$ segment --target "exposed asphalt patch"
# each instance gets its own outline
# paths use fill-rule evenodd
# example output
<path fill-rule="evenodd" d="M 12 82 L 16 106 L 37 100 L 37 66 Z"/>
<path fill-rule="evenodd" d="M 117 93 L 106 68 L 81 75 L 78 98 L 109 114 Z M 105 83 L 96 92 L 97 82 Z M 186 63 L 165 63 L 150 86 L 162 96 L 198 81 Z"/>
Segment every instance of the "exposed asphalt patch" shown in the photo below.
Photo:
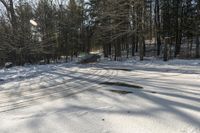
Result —
<path fill-rule="evenodd" d="M 130 91 L 117 90 L 108 90 L 114 93 L 120 94 L 123 95 L 134 93 Z"/>
<path fill-rule="evenodd" d="M 158 93 L 154 91 L 150 91 L 150 93 L 156 94 Z"/>
<path fill-rule="evenodd" d="M 131 84 L 120 82 L 104 82 L 100 84 L 114 86 L 126 87 L 134 89 L 140 90 L 143 92 L 155 94 L 159 94 L 157 92 L 153 91 L 143 90 L 143 87 L 138 85 Z M 115 93 L 116 93 L 124 95 L 133 93 L 134 90 L 133 91 L 125 90 L 120 90 L 116 89 L 118 90 L 107 90 L 112 92 Z"/>
<path fill-rule="evenodd" d="M 108 91 L 122 95 L 130 94 L 135 93 L 133 91 L 123 90 L 108 90 Z M 144 92 L 148 93 L 157 94 L 157 92 L 153 91 L 145 91 Z M 142 92 L 143 92 L 143 91 L 142 91 Z"/>
<path fill-rule="evenodd" d="M 133 71 L 131 69 L 123 68 L 105 68 L 103 69 L 111 70 L 115 70 L 128 71 Z"/>
<path fill-rule="evenodd" d="M 121 82 L 104 82 L 100 84 L 106 85 L 117 86 L 123 87 L 127 87 L 137 89 L 142 89 L 144 88 L 138 85 L 135 85 Z"/>

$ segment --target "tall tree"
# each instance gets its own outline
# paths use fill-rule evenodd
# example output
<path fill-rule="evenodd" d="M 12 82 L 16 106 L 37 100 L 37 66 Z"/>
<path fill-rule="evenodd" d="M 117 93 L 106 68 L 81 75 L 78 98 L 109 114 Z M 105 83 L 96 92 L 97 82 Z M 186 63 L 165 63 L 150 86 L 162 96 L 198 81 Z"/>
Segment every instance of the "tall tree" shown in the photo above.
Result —
<path fill-rule="evenodd" d="M 156 34 L 156 38 L 157 42 L 156 40 L 157 46 L 157 56 L 161 55 L 160 54 L 161 46 L 161 29 L 160 14 L 160 1 L 159 0 L 155 0 L 155 22 Z"/>
<path fill-rule="evenodd" d="M 196 58 L 199 58 L 200 56 L 200 39 L 199 41 L 200 33 L 200 0 L 196 0 L 196 12 L 195 19 L 196 17 L 195 21 L 196 22 L 195 25 L 196 32 L 195 30 L 196 34 L 195 33 L 196 36 Z"/>

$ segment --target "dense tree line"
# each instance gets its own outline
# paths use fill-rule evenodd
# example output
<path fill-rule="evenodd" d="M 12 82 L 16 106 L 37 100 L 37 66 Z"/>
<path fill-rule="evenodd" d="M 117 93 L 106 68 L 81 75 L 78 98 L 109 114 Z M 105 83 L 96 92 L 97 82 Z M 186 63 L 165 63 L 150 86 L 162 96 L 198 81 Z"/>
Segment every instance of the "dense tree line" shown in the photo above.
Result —
<path fill-rule="evenodd" d="M 40 0 L 36 1 L 20 0 L 0 0 L 1 7 L 0 14 L 0 64 L 10 61 L 18 65 L 22 65 L 26 63 L 38 63 L 38 61 L 43 60 L 48 63 L 52 60 L 56 61 L 62 57 L 66 58 L 66 61 L 75 56 L 77 56 L 82 52 L 88 53 L 94 49 L 102 49 L 105 57 L 109 57 L 116 60 L 121 60 L 122 57 L 129 57 L 138 55 L 142 61 L 146 55 L 147 56 L 165 57 L 167 59 L 171 57 L 179 57 L 183 55 L 187 55 L 184 57 L 194 57 L 199 58 L 200 55 L 199 50 L 200 22 L 200 0 L 115 0 Z M 37 22 L 37 25 L 31 25 L 30 20 Z"/>

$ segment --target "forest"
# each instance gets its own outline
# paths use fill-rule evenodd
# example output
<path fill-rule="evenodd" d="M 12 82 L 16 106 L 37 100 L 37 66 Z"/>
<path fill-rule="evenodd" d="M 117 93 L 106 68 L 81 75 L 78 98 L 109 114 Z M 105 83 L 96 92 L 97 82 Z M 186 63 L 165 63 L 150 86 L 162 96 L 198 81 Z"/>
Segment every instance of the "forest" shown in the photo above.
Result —
<path fill-rule="evenodd" d="M 42 60 L 49 64 L 51 60 L 55 61 L 65 57 L 67 62 L 71 58 L 76 57 L 82 53 L 88 53 L 99 50 L 103 52 L 104 56 L 116 60 L 120 60 L 123 58 L 130 58 L 137 55 L 142 61 L 147 56 L 162 58 L 166 61 L 172 58 L 200 58 L 200 46 L 199 42 L 200 32 L 200 0 L 39 0 L 35 1 L 27 0 L 0 0 L 0 66 L 10 61 L 16 65 L 23 65 L 27 63 L 35 64 Z"/>

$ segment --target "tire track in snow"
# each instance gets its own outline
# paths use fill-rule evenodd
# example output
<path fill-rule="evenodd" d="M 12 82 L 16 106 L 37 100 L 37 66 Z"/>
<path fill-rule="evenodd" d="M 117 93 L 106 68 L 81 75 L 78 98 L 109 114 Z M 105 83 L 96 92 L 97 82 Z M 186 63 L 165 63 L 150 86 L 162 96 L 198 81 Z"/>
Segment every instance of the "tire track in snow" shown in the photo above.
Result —
<path fill-rule="evenodd" d="M 24 90 L 21 90 L 20 93 L 24 93 L 27 92 L 31 93 L 31 95 L 33 95 L 35 90 L 36 92 L 37 93 L 52 90 L 56 88 L 61 87 L 61 86 L 66 84 L 67 82 L 67 84 L 72 83 L 70 84 L 78 82 L 76 81 L 81 79 L 79 78 L 75 78 L 77 79 L 70 79 L 70 81 L 68 80 L 62 83 L 51 86 L 40 88 L 39 89 L 37 88 L 34 89 L 34 92 L 32 89 L 31 91 L 26 89 L 27 90 L 22 91 Z M 9 100 L 5 101 L 6 100 L 0 100 L 0 105 L 4 103 L 16 101 L 21 99 L 16 99 L 19 98 L 23 99 L 25 97 L 19 97 L 19 94 L 17 95 L 15 95 L 14 99 Z M 9 96 L 9 93 L 7 93 L 7 95 L 3 95 L 6 97 L 4 97 L 0 95 L 1 99 L 4 98 L 10 99 L 11 98 L 7 96 Z M 90 76 L 94 76 L 90 74 L 89 73 L 86 77 L 85 75 L 85 78 L 90 78 Z M 94 73 L 97 74 L 98 74 L 96 70 Z M 15 93 L 19 93 L 20 92 L 13 92 Z M 6 93 L 0 93 L 0 94 L 4 94 Z M 28 95 L 23 95 L 26 96 L 30 96 Z M 54 90 L 57 91 L 57 90 L 58 89 Z M 66 74 L 65 76 L 67 76 Z"/>
<path fill-rule="evenodd" d="M 0 111 L 0 113 L 11 111 L 17 109 L 28 107 L 35 104 L 40 103 L 46 102 L 50 100 L 50 101 L 65 97 L 73 95 L 92 89 L 96 89 L 100 88 L 100 86 L 96 86 L 97 83 L 102 82 L 104 82 L 101 80 L 105 80 L 107 81 L 111 79 L 113 77 L 117 75 L 117 71 L 109 71 L 105 70 L 105 74 L 104 72 L 103 74 L 98 76 L 98 78 L 94 78 L 93 81 L 94 81 L 93 85 L 88 86 L 87 84 L 86 86 L 87 81 L 79 81 L 79 85 L 75 86 L 65 85 L 66 86 L 71 87 L 67 89 L 64 89 L 61 91 L 54 92 L 49 94 L 37 96 L 31 99 L 29 99 L 25 101 L 19 101 L 5 106 L 1 106 Z M 62 93 L 62 95 L 59 94 Z M 91 78 L 93 78 L 92 76 Z"/>
<path fill-rule="evenodd" d="M 51 83 L 51 81 L 54 81 L 61 78 L 58 76 L 54 78 L 49 78 L 45 77 L 46 78 L 48 78 L 46 80 L 42 80 L 42 78 L 45 78 L 43 77 L 42 77 L 39 79 L 31 79 L 27 81 L 21 81 L 17 84 L 19 85 L 20 83 L 20 85 L 24 83 L 31 82 L 31 83 L 24 85 L 22 86 L 24 87 L 28 87 L 36 85 L 35 84 L 39 85 L 38 84 L 40 85 L 44 83 Z M 8 92 L 16 89 L 16 85 L 12 85 L 14 86 L 9 87 L 9 89 L 1 89 L 0 92 L 7 92 L 8 90 Z M 65 71 L 67 70 L 63 71 L 64 72 L 68 72 L 70 73 L 64 75 L 68 76 L 66 75 L 71 74 L 77 73 L 77 70 L 74 71 L 70 70 Z M 89 72 L 92 70 L 87 71 Z M 34 80 L 33 81 L 33 82 L 30 81 Z M 47 86 L 50 87 L 52 86 Z M 54 72 L 56 72 L 55 70 Z M 48 74 L 50 74 L 49 72 Z M 45 76 L 47 76 L 46 74 Z M 37 82 L 35 81 L 37 80 Z"/>

